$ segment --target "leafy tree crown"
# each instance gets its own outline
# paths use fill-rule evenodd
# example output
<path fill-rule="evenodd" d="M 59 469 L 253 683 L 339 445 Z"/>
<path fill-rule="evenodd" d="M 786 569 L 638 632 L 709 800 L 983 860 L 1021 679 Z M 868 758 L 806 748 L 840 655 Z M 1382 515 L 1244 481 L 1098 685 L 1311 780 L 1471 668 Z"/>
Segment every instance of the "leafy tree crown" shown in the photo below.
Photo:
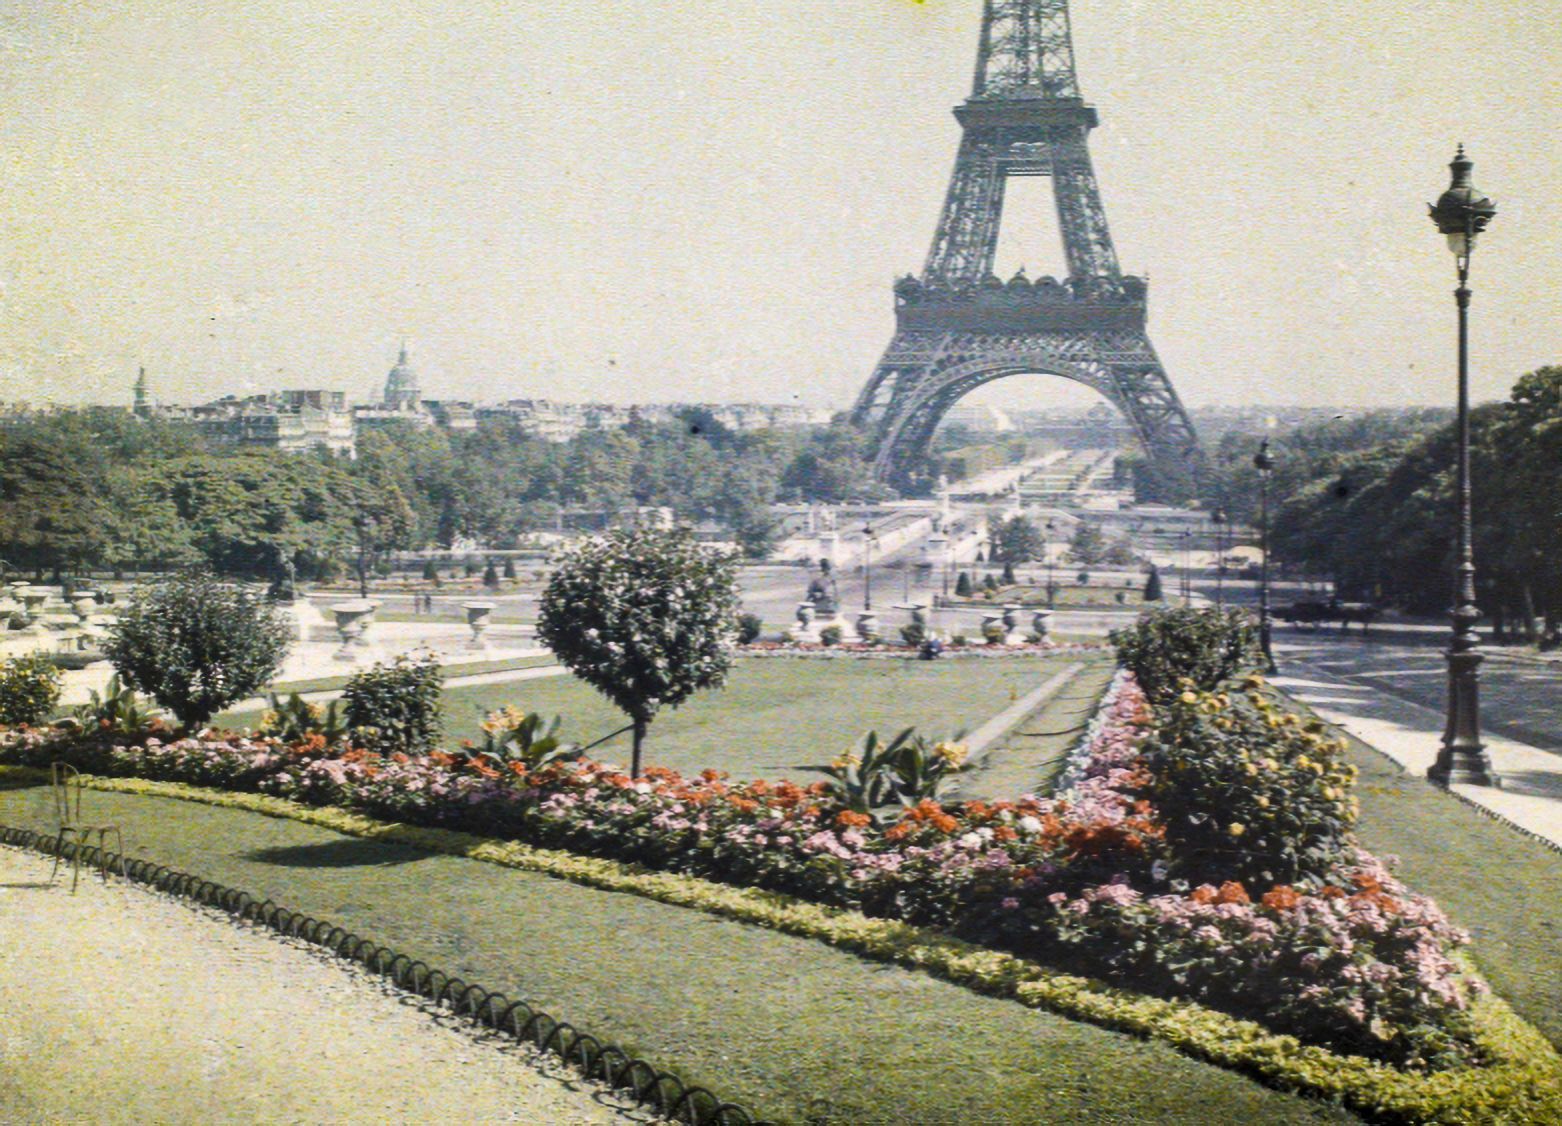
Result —
<path fill-rule="evenodd" d="M 536 635 L 578 676 L 596 688 L 636 722 L 648 723 L 663 707 L 676 707 L 698 690 L 723 684 L 730 667 L 738 600 L 734 559 L 700 545 L 686 528 L 621 530 L 579 541 L 561 553 L 541 599 Z"/>
<path fill-rule="evenodd" d="M 282 616 L 267 601 L 244 589 L 226 585 L 206 571 L 191 571 L 135 590 L 110 631 L 104 650 L 126 684 L 153 697 L 188 727 L 204 723 L 223 708 L 256 692 L 276 674 L 289 648 L 291 630 Z"/>

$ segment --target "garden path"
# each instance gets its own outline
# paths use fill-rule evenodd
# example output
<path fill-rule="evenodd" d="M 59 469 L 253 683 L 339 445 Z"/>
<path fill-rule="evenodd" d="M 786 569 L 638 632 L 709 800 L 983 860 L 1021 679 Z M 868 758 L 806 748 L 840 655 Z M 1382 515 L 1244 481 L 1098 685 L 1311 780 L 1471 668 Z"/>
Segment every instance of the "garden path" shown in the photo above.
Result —
<path fill-rule="evenodd" d="M 548 1060 L 431 1019 L 366 973 L 309 947 L 231 922 L 229 917 L 115 880 L 106 885 L 87 877 L 74 897 L 65 882 L 47 887 L 48 859 L 0 847 L 0 947 L 12 953 L 0 961 L 0 1121 L 19 1124 L 61 1122 L 494 1122 L 605 1123 L 635 1120 L 614 1107 L 614 1096 Z M 22 952 L 47 953 L 47 964 Z"/>

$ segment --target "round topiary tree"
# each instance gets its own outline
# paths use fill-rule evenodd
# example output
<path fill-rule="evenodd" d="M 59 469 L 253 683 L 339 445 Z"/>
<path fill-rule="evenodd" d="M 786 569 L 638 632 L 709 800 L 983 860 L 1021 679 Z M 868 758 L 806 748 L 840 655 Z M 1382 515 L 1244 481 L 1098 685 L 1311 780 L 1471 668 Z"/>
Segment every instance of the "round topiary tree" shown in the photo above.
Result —
<path fill-rule="evenodd" d="M 562 551 L 541 597 L 536 634 L 572 672 L 607 697 L 630 718 L 633 732 L 632 773 L 639 776 L 645 732 L 661 708 L 675 708 L 700 689 L 721 686 L 729 670 L 739 604 L 734 557 L 700 545 L 688 529 L 622 529 L 582 540 Z"/>
<path fill-rule="evenodd" d="M 126 685 L 147 694 L 172 712 L 188 730 L 200 726 L 225 707 L 255 693 L 274 677 L 288 652 L 291 626 L 270 603 L 245 590 L 227 585 L 208 572 L 194 570 L 136 590 L 109 631 L 104 651 Z"/>
<path fill-rule="evenodd" d="M 958 576 L 955 589 L 955 596 L 969 598 L 972 594 L 972 585 L 969 573 L 962 571 Z"/>

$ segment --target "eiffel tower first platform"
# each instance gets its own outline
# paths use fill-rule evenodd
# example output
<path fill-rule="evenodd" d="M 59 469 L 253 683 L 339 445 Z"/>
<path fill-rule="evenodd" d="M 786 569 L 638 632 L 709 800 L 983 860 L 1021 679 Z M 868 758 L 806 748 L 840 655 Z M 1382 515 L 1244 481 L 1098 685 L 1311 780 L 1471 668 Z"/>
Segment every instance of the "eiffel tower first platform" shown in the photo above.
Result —
<path fill-rule="evenodd" d="M 1086 143 L 1098 113 L 1079 96 L 1067 0 L 985 0 L 972 97 L 953 111 L 964 131 L 941 218 L 921 278 L 906 276 L 895 283 L 896 334 L 854 407 L 852 418 L 872 435 L 876 476 L 908 493 L 927 490 L 927 450 L 938 423 L 955 402 L 982 384 L 1019 373 L 1042 373 L 1071 379 L 1097 390 L 1130 420 L 1166 491 L 1185 490 L 1201 458 L 1196 433 L 1146 334 L 1147 281 L 1120 272 Z M 1010 176 L 1050 176 L 1069 277 L 1028 279 L 1022 271 L 1006 283 L 992 274 L 1007 181 Z"/>

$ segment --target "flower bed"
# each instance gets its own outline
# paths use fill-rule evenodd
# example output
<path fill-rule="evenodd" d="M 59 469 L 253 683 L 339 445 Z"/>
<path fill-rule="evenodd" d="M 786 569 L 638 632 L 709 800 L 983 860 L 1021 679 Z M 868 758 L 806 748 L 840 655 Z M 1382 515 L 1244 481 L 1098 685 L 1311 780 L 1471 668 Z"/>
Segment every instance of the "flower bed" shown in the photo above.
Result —
<path fill-rule="evenodd" d="M 884 918 L 943 928 L 966 939 L 1098 973 L 1153 992 L 1190 997 L 1315 1042 L 1418 1069 L 1453 1065 L 1476 1057 L 1465 1011 L 1480 985 L 1459 973 L 1451 954 L 1465 940 L 1430 901 L 1406 891 L 1375 858 L 1353 850 L 1325 881 L 1248 888 L 1234 879 L 1188 886 L 1176 875 L 1184 859 L 1168 849 L 1166 826 L 1146 795 L 1157 786 L 1139 746 L 1152 733 L 1151 715 L 1132 678 L 1119 674 L 1068 766 L 1063 787 L 1052 796 L 949 807 L 925 800 L 889 823 L 832 803 L 826 783 L 732 782 L 713 770 L 691 779 L 658 767 L 636 780 L 606 763 L 558 761 L 536 769 L 460 753 L 378 754 L 313 738 L 295 745 L 244 736 L 130 740 L 39 731 L 10 732 L 0 744 L 0 758 L 35 765 L 68 756 L 83 770 L 250 790 L 411 823 L 452 828 L 633 862 L 730 884 L 759 887 Z M 1193 697 L 1198 708 L 1221 709 L 1213 698 Z"/>

